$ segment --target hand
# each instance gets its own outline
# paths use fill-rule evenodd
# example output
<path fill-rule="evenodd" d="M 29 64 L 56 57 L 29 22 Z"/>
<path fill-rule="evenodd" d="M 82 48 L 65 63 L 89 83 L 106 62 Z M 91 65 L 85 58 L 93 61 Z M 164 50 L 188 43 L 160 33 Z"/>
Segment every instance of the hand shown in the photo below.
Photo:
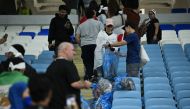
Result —
<path fill-rule="evenodd" d="M 69 21 L 67 21 L 64 26 L 65 26 L 65 28 L 69 29 L 71 26 Z"/>
<path fill-rule="evenodd" d="M 49 43 L 48 48 L 52 48 L 50 47 L 54 46 L 54 44 L 50 44 Z"/>
<path fill-rule="evenodd" d="M 111 45 L 108 43 L 104 44 L 103 43 L 103 47 L 108 48 L 109 47 L 110 49 Z"/>
<path fill-rule="evenodd" d="M 84 83 L 85 88 L 88 88 L 86 89 L 90 88 L 92 83 L 89 81 L 85 80 Z"/>

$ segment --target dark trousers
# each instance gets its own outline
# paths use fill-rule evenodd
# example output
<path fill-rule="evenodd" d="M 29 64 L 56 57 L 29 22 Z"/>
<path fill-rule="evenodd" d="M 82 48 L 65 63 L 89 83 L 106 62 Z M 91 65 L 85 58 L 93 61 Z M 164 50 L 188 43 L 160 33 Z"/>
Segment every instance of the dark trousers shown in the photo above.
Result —
<path fill-rule="evenodd" d="M 89 44 L 91 45 L 86 45 L 81 47 L 82 51 L 81 58 L 83 59 L 83 63 L 85 67 L 85 74 L 84 79 L 87 80 L 93 78 L 91 77 L 95 75 L 93 74 L 94 60 L 94 53 L 96 46 L 95 44 Z"/>

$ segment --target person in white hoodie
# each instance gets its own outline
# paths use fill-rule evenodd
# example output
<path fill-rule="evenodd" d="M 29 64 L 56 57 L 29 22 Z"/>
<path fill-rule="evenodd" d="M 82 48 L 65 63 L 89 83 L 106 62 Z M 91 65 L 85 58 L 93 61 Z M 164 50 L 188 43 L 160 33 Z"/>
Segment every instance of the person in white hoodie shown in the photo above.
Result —
<path fill-rule="evenodd" d="M 118 47 L 111 48 L 104 48 L 103 45 L 107 43 L 112 43 L 116 41 L 117 41 L 117 34 L 113 33 L 113 29 L 114 25 L 113 26 L 113 21 L 110 17 L 109 19 L 106 19 L 105 29 L 100 31 L 97 37 L 96 42 L 96 46 L 97 44 L 95 51 L 94 65 L 94 69 L 97 70 L 97 69 L 102 67 L 103 68 L 103 72 L 100 73 L 103 73 L 103 77 L 106 78 L 110 79 L 114 76 L 116 76 L 116 75 L 118 60 L 117 51 L 118 53 Z"/>

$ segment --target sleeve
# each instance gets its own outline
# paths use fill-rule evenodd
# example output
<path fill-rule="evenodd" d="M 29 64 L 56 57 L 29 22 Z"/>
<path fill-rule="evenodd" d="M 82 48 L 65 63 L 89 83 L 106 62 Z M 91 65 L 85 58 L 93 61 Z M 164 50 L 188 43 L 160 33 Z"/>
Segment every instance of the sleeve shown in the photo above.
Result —
<path fill-rule="evenodd" d="M 77 29 L 76 34 L 80 34 L 79 35 L 81 34 L 80 28 L 80 24 Z"/>
<path fill-rule="evenodd" d="M 80 80 L 80 77 L 79 77 L 77 69 L 73 62 L 69 62 L 67 65 L 67 67 L 68 71 L 66 75 L 69 83 L 72 84 L 70 83 L 76 82 Z"/>
<path fill-rule="evenodd" d="M 48 41 L 50 45 L 54 39 L 55 40 L 54 36 L 55 34 L 54 35 L 55 29 L 55 22 L 53 18 L 50 23 L 49 33 L 48 36 Z"/>
<path fill-rule="evenodd" d="M 129 36 L 125 36 L 124 39 L 127 43 L 129 43 L 133 41 L 134 40 L 135 40 L 133 36 L 131 35 L 127 35 Z"/>
<path fill-rule="evenodd" d="M 74 31 L 74 29 L 72 25 L 72 24 L 68 18 L 67 22 L 69 22 L 70 26 L 69 30 L 68 28 L 67 31 L 67 32 L 70 36 L 73 35 Z"/>
<path fill-rule="evenodd" d="M 159 23 L 158 19 L 153 19 L 153 23 Z"/>

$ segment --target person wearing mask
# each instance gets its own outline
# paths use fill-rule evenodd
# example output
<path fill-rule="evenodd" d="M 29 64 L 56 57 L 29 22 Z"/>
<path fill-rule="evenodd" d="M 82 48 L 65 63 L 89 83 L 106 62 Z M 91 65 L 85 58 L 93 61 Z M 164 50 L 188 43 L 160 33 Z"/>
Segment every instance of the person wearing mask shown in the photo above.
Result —
<path fill-rule="evenodd" d="M 102 46 L 109 47 L 117 47 L 125 45 L 127 45 L 127 60 L 126 58 L 127 65 L 126 63 L 127 67 L 126 70 L 128 74 L 129 77 L 138 77 L 139 75 L 140 59 L 140 43 L 139 38 L 136 32 L 135 31 L 135 23 L 130 21 L 131 22 L 127 21 L 125 24 L 125 26 L 123 28 L 127 34 L 127 36 L 124 36 L 124 39 L 122 41 L 113 43 L 111 44 L 106 44 Z"/>
<path fill-rule="evenodd" d="M 91 84 L 89 81 L 83 81 L 85 82 L 80 81 L 80 78 L 76 67 L 74 63 L 73 64 L 73 60 L 75 53 L 74 47 L 71 43 L 67 42 L 62 42 L 58 47 L 57 53 L 58 55 L 56 59 L 51 64 L 47 69 L 46 74 L 52 84 L 53 88 L 53 95 L 49 106 L 53 109 L 64 109 L 65 105 L 66 107 L 67 105 L 66 101 L 68 96 L 73 95 L 76 97 L 76 101 L 78 106 L 79 106 L 79 109 L 81 109 L 80 93 L 80 89 L 86 88 L 90 88 Z"/>
<path fill-rule="evenodd" d="M 74 31 L 72 24 L 68 18 L 68 13 L 69 15 L 70 11 L 66 5 L 60 5 L 59 8 L 59 13 L 56 13 L 54 18 L 51 20 L 50 25 L 48 37 L 49 47 L 50 50 L 54 50 L 56 54 L 56 49 L 60 43 L 65 42 L 72 42 L 71 37 L 73 35 Z M 52 42 L 56 41 L 55 42 L 55 43 Z"/>

